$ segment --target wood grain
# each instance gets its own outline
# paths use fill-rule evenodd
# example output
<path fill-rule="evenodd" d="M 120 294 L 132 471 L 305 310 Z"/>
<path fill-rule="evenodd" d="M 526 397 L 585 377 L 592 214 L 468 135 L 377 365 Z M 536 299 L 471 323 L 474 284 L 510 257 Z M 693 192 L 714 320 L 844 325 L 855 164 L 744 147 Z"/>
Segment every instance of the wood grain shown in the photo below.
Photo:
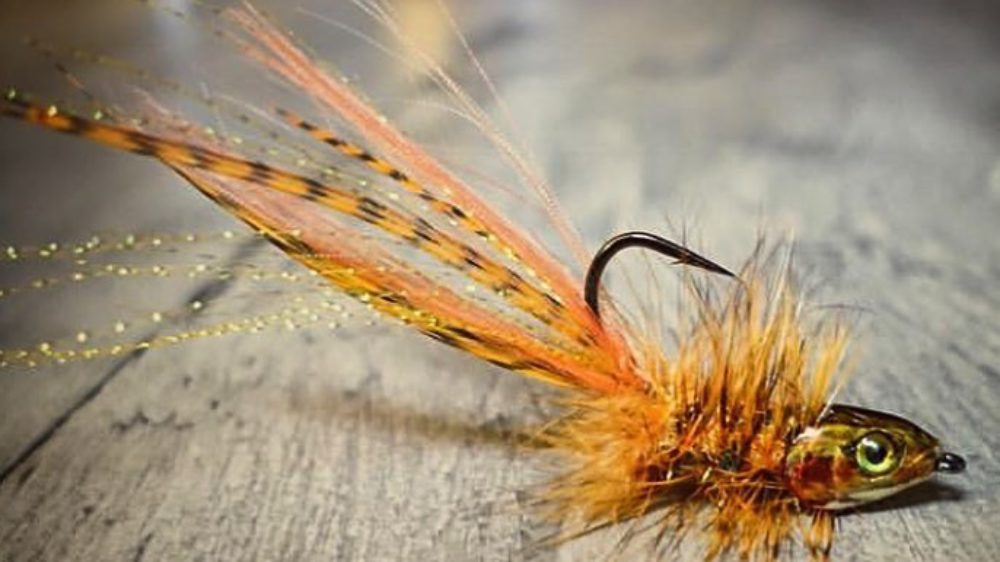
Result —
<path fill-rule="evenodd" d="M 737 263 L 752 249 L 758 230 L 795 237 L 797 262 L 816 303 L 846 304 L 858 326 L 857 371 L 842 400 L 902 413 L 933 431 L 969 460 L 969 471 L 841 519 L 834 557 L 840 560 L 990 560 L 1000 548 L 1000 468 L 1000 225 L 1000 10 L 986 2 L 592 2 L 464 2 L 455 13 L 509 106 L 520 140 L 532 150 L 591 246 L 623 228 L 667 229 L 668 219 L 695 228 L 699 246 L 724 263 Z M 0 560 L 590 560 L 608 555 L 616 530 L 545 551 L 530 548 L 548 532 L 523 511 L 524 490 L 545 478 L 546 467 L 511 434 L 542 417 L 538 387 L 395 328 L 367 327 L 361 317 L 341 329 L 235 336 L 100 363 L 0 376 Z M 0 235 L 14 242 L 70 239 L 99 230 L 211 230 L 235 224 L 154 164 L 0 121 Z M 206 46 L 171 36 L 160 15 L 109 1 L 55 10 L 27 2 L 0 23 L 7 36 L 30 30 L 63 42 L 138 56 L 168 74 Z M 135 302 L 152 300 L 165 310 L 185 306 L 198 283 L 125 295 L 88 295 L 78 317 L 46 301 L 6 305 L 0 322 L 4 338 L 86 324 L 101 312 L 128 314 Z M 16 47 L 3 50 L 2 75 L 33 86 L 38 61 Z M 417 98 L 421 85 L 372 72 L 377 95 Z M 368 72 L 379 60 L 373 49 L 335 50 L 327 58 Z M 414 120 L 412 129 L 445 143 L 453 132 Z M 222 260 L 239 259 L 239 247 L 218 249 Z M 278 12 L 300 22 L 303 14 L 275 5 Z M 434 48 L 458 56 L 446 37 Z M 251 314 L 255 302 L 237 303 Z"/>

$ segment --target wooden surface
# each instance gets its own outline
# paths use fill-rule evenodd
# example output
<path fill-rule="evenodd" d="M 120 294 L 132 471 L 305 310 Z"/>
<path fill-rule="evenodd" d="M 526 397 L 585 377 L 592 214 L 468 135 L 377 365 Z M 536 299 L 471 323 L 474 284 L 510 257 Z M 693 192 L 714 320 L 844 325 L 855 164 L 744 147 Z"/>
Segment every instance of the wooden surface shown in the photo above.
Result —
<path fill-rule="evenodd" d="M 624 227 L 666 230 L 668 221 L 695 228 L 701 247 L 724 263 L 738 263 L 750 250 L 760 227 L 776 235 L 795 234 L 799 270 L 816 290 L 815 301 L 858 308 L 857 374 L 842 396 L 847 402 L 899 412 L 925 426 L 968 459 L 969 470 L 844 519 L 833 551 L 839 560 L 990 560 L 1000 548 L 1000 319 L 1000 10 L 985 2 L 483 2 L 463 3 L 456 16 L 502 92 L 518 129 L 592 246 Z M 0 373 L 0 560 L 589 560 L 606 555 L 615 542 L 613 531 L 540 553 L 529 548 L 546 531 L 519 508 L 523 490 L 545 478 L 545 466 L 513 442 L 510 432 L 540 419 L 539 387 L 400 330 L 374 328 L 358 317 L 341 328 L 212 339 L 142 355 L 23 373 Z M 219 230 L 235 224 L 155 164 L 15 124 L 0 121 L 0 235 L 18 243 L 76 239 L 97 231 Z M 24 32 L 141 58 L 165 75 L 210 58 L 201 42 L 175 35 L 165 16 L 109 2 L 23 2 L 0 21 L 7 38 Z M 154 289 L 138 280 L 117 291 L 70 292 L 67 300 L 4 301 L 0 321 L 4 342 L 151 310 L 178 310 L 211 280 Z M 16 48 L 4 49 L 0 77 L 30 87 L 40 61 Z M 209 250 L 215 261 L 271 259 L 267 250 L 230 245 Z M 356 42 L 326 57 L 362 69 L 374 55 Z M 227 308 L 230 314 L 251 313 L 261 300 L 243 297 Z M 223 283 L 220 301 L 239 288 Z"/>

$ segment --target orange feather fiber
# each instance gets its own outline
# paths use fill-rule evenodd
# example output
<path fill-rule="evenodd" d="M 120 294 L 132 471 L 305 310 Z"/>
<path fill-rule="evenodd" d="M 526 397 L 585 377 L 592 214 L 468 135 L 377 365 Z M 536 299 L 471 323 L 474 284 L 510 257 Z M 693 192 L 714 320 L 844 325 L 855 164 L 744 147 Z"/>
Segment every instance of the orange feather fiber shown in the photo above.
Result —
<path fill-rule="evenodd" d="M 543 516 L 564 529 L 553 541 L 567 540 L 620 522 L 640 520 L 654 530 L 651 559 L 665 557 L 689 534 L 706 537 L 703 554 L 708 561 L 734 552 L 742 559 L 776 560 L 798 532 L 814 559 L 825 559 L 833 536 L 830 515 L 801 507 L 783 482 L 785 449 L 799 432 L 819 420 L 839 379 L 848 335 L 841 321 L 826 319 L 811 325 L 786 269 L 769 267 L 766 260 L 754 257 L 741 272 L 742 281 L 723 293 L 685 275 L 682 317 L 676 330 L 677 352 L 665 358 L 658 342 L 638 342 L 640 368 L 649 382 L 644 390 L 626 389 L 612 394 L 572 394 L 561 402 L 567 413 L 540 432 L 540 440 L 550 446 L 563 473 L 542 492 L 539 503 Z M 801 527 L 809 514 L 814 517 L 810 529 Z"/>
<path fill-rule="evenodd" d="M 796 437 L 821 419 L 841 378 L 848 333 L 836 317 L 813 321 L 790 274 L 761 244 L 735 280 L 706 280 L 705 274 L 683 269 L 673 346 L 667 351 L 655 330 L 644 330 L 608 302 L 602 319 L 589 306 L 581 278 L 415 142 L 397 130 L 366 100 L 308 56 L 292 39 L 252 5 L 221 12 L 225 39 L 236 44 L 244 55 L 313 101 L 320 116 L 333 116 L 346 132 L 328 131 L 285 110 L 274 111 L 286 129 L 264 128 L 283 140 L 297 134 L 336 149 L 329 159 L 347 166 L 364 163 L 364 182 L 351 182 L 351 173 L 315 177 L 277 158 L 260 161 L 169 112 L 151 112 L 142 120 L 127 120 L 117 111 L 87 119 L 60 108 L 29 102 L 12 89 L 0 103 L 0 114 L 123 150 L 157 158 L 219 205 L 346 294 L 420 332 L 498 366 L 556 386 L 561 415 L 538 431 L 537 440 L 548 446 L 558 474 L 539 495 L 541 516 L 561 526 L 551 542 L 561 542 L 619 523 L 652 530 L 650 559 L 667 559 L 686 537 L 699 540 L 706 561 L 733 554 L 742 559 L 776 560 L 797 533 L 813 559 L 827 558 L 834 529 L 830 513 L 800 505 L 785 481 L 786 451 Z M 519 170 L 524 167 L 476 108 L 435 66 L 431 72 Z M 56 351 L 46 348 L 6 355 L 24 363 L 87 357 L 90 352 Z M 479 298 L 458 290 L 455 277 L 490 296 Z M 556 228 L 568 248 L 576 247 L 571 228 Z M 134 350 L 160 346 L 160 340 L 138 342 Z M 527 181 L 548 202 L 543 187 Z M 368 144 L 386 157 L 367 151 Z"/>

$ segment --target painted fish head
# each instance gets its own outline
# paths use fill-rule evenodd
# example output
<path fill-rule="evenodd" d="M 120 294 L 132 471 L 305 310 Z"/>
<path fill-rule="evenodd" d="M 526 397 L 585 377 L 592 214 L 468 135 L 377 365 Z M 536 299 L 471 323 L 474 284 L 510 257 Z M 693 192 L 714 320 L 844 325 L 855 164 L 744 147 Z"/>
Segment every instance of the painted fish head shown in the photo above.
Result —
<path fill-rule="evenodd" d="M 788 486 L 800 501 L 815 509 L 840 510 L 883 499 L 926 480 L 936 472 L 959 473 L 965 469 L 965 460 L 959 455 L 943 451 L 937 438 L 910 421 L 891 414 L 846 405 L 832 405 L 815 425 L 806 428 L 793 441 L 785 460 L 785 476 Z"/>

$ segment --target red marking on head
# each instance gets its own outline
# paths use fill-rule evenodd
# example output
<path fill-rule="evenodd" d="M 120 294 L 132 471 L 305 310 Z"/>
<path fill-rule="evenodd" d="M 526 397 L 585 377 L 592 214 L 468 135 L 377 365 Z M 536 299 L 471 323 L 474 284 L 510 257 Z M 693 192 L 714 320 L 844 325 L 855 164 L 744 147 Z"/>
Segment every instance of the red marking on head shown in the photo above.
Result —
<path fill-rule="evenodd" d="M 787 475 L 788 485 L 795 495 L 801 500 L 812 503 L 825 503 L 828 499 L 829 492 L 831 488 L 833 476 L 832 461 L 829 457 L 818 457 L 811 454 L 807 454 L 802 460 L 790 466 Z"/>
<path fill-rule="evenodd" d="M 804 482 L 810 484 L 819 484 L 828 485 L 831 480 L 832 474 L 831 465 L 833 460 L 828 457 L 817 457 L 810 454 L 804 460 L 797 468 L 799 478 Z"/>

